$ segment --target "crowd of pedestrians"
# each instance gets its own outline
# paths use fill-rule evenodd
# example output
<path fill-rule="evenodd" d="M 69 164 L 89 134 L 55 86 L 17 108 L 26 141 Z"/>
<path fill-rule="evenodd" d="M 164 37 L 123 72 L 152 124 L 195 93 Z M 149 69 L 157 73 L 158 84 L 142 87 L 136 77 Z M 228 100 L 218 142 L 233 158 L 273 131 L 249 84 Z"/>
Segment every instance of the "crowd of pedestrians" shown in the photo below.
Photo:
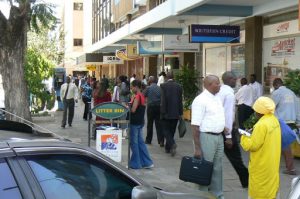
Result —
<path fill-rule="evenodd" d="M 270 97 L 263 97 L 262 85 L 256 81 L 255 73 L 251 75 L 249 85 L 246 77 L 240 79 L 241 87 L 235 92 L 237 78 L 233 72 L 229 71 L 222 75 L 222 86 L 218 77 L 214 75 L 209 75 L 203 79 L 204 91 L 194 99 L 191 107 L 192 111 L 191 124 L 193 136 L 194 150 L 193 157 L 202 158 L 213 163 L 212 183 L 208 186 L 199 186 L 199 189 L 211 192 L 218 198 L 223 198 L 223 169 L 222 160 L 224 152 L 239 177 L 242 187 L 249 189 L 249 198 L 253 199 L 260 198 L 277 198 L 279 186 L 279 170 L 281 152 L 285 159 L 286 169 L 283 173 L 291 175 L 296 175 L 293 159 L 290 147 L 281 148 L 281 132 L 278 118 L 284 120 L 292 129 L 297 128 L 297 124 L 300 120 L 299 103 L 294 93 L 283 85 L 283 81 L 277 77 L 273 82 L 274 91 Z M 177 147 L 174 137 L 178 121 L 183 115 L 182 95 L 183 91 L 181 85 L 175 82 L 172 72 L 161 72 L 158 78 L 151 75 L 147 80 L 145 74 L 140 80 L 134 73 L 130 79 L 122 75 L 116 78 L 115 84 L 110 93 L 108 80 L 104 75 L 99 82 L 88 77 L 83 79 L 79 82 L 79 89 L 68 80 L 62 87 L 61 93 L 66 108 L 61 126 L 65 127 L 67 120 L 67 108 L 69 112 L 68 123 L 71 127 L 74 110 L 74 103 L 77 99 L 77 90 L 86 106 L 83 116 L 84 121 L 88 119 L 89 103 L 93 101 L 93 107 L 100 103 L 112 101 L 128 106 L 131 113 L 129 125 L 131 155 L 128 167 L 134 169 L 151 168 L 155 166 L 146 146 L 153 143 L 153 125 L 155 124 L 158 145 L 164 148 L 165 152 L 175 157 Z M 250 161 L 247 169 L 242 159 L 240 148 L 250 153 Z M 246 129 L 245 122 L 254 114 L 258 120 L 252 129 Z M 252 131 L 251 136 L 239 135 L 238 128 Z M 147 134 L 145 140 L 142 133 L 145 122 L 145 114 L 147 114 Z M 122 124 L 119 128 L 128 129 L 128 125 Z M 97 117 L 96 121 L 105 119 Z M 125 114 L 122 119 L 127 119 Z"/>

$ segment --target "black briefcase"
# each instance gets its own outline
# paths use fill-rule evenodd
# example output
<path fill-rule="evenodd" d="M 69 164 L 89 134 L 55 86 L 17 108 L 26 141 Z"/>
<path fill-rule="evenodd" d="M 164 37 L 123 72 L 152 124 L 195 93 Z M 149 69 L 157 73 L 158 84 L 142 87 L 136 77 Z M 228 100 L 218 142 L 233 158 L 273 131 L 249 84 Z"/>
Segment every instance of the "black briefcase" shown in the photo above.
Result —
<path fill-rule="evenodd" d="M 192 157 L 186 156 L 185 155 L 182 159 L 181 164 L 179 175 L 179 179 L 188 182 L 196 183 L 197 184 L 206 186 L 210 185 L 211 181 L 212 174 L 213 168 L 213 163 L 205 160 L 203 158 L 201 159 L 197 159 Z"/>

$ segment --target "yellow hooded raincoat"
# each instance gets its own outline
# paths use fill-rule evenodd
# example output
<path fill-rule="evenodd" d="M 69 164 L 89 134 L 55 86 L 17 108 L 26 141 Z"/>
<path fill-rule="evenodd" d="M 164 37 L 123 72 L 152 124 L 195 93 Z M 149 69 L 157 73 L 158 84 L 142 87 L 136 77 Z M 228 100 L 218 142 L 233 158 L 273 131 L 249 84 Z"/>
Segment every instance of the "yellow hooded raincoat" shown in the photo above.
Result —
<path fill-rule="evenodd" d="M 279 188 L 279 170 L 281 151 L 281 134 L 280 125 L 277 118 L 274 116 L 273 111 L 268 111 L 265 109 L 261 110 L 259 106 L 255 106 L 255 103 L 253 107 L 255 111 L 259 113 L 264 114 L 259 120 L 254 127 L 251 137 L 249 137 L 242 135 L 241 140 L 241 145 L 244 150 L 250 152 L 249 171 L 249 196 L 253 199 L 275 199 Z"/>

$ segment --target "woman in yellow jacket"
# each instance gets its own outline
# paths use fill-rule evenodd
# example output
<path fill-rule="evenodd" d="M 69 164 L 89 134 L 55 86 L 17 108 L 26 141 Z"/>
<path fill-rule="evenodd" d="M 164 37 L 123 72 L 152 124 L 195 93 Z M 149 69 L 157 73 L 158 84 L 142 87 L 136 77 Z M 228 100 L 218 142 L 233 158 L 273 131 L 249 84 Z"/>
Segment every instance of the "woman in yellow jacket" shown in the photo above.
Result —
<path fill-rule="evenodd" d="M 265 97 L 261 97 L 256 100 L 253 106 L 254 111 L 259 119 L 257 123 L 254 126 L 253 131 L 251 136 L 249 137 L 242 135 L 241 140 L 241 145 L 244 150 L 250 152 L 249 168 L 249 198 L 254 199 L 275 199 L 279 188 L 279 170 L 281 151 L 281 134 L 280 125 L 277 119 L 274 114 L 275 109 L 275 105 L 271 98 Z"/>

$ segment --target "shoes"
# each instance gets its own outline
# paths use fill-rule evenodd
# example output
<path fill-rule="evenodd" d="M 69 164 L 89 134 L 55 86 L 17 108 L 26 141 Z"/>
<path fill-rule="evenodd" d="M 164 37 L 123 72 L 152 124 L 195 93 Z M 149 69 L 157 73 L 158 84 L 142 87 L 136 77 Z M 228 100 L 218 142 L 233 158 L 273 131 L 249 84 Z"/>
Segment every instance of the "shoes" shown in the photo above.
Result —
<path fill-rule="evenodd" d="M 65 128 L 65 125 L 61 125 L 61 128 Z"/>
<path fill-rule="evenodd" d="M 172 157 L 175 156 L 176 152 L 177 145 L 175 144 L 173 144 L 170 151 Z"/>
<path fill-rule="evenodd" d="M 143 167 L 145 169 L 149 169 L 154 168 L 154 164 L 151 164 L 151 165 Z"/>
<path fill-rule="evenodd" d="M 296 171 L 294 170 L 285 170 L 284 169 L 283 174 L 292 175 L 297 175 Z"/>
<path fill-rule="evenodd" d="M 69 127 L 72 127 L 72 124 L 69 124 Z"/>

